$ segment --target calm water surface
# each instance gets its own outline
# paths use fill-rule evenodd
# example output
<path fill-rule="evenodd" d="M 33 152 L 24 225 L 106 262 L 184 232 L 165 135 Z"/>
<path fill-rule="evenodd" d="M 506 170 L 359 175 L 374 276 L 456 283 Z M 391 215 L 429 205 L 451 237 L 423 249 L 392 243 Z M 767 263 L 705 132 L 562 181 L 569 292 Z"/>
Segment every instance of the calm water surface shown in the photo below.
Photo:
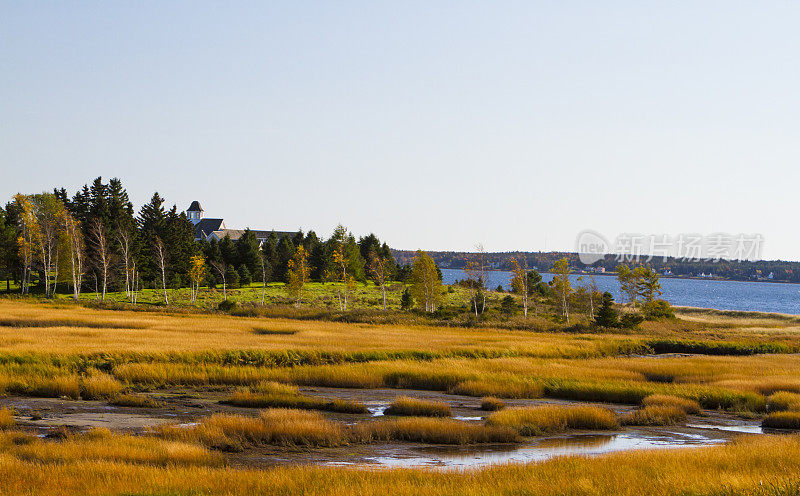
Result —
<path fill-rule="evenodd" d="M 674 305 L 730 310 L 772 312 L 800 315 L 800 284 L 757 282 L 745 282 L 710 280 L 661 278 L 661 282 L 663 293 L 662 297 Z M 600 291 L 610 291 L 619 300 L 619 285 L 615 276 L 596 275 L 595 279 Z M 508 290 L 512 274 L 505 271 L 490 271 L 488 288 L 496 288 L 499 284 Z M 467 278 L 461 269 L 442 269 L 444 284 L 452 284 L 457 280 Z M 543 280 L 548 281 L 552 280 L 553 274 L 543 273 Z M 577 284 L 577 275 L 570 275 L 573 285 Z"/>

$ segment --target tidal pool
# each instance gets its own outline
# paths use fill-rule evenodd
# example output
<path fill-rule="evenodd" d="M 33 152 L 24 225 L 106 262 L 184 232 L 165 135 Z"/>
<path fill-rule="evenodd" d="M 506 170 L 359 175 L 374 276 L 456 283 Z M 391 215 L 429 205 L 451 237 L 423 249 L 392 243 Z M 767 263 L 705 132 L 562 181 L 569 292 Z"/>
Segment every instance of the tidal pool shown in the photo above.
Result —
<path fill-rule="evenodd" d="M 498 464 L 536 462 L 559 456 L 574 455 L 594 456 L 613 452 L 644 449 L 674 449 L 678 448 L 710 446 L 726 443 L 731 435 L 717 429 L 655 430 L 636 429 L 622 432 L 605 434 L 578 434 L 540 439 L 520 446 L 498 445 L 479 447 L 416 446 L 407 450 L 397 450 L 365 457 L 358 462 L 328 461 L 327 465 L 349 465 L 362 464 L 386 467 L 434 467 L 446 469 L 466 469 Z"/>

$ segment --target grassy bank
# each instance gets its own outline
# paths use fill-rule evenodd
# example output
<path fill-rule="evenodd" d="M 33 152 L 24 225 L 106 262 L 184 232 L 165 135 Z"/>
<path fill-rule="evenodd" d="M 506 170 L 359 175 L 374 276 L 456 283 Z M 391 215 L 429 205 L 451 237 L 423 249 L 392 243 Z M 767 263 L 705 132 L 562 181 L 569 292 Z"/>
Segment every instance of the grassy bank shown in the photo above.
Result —
<path fill-rule="evenodd" d="M 329 496 L 347 494 L 390 494 L 398 496 L 429 496 L 495 494 L 662 496 L 680 494 L 707 495 L 793 495 L 799 487 L 796 474 L 800 472 L 800 439 L 796 435 L 767 438 L 744 437 L 728 445 L 701 449 L 641 451 L 614 454 L 595 458 L 565 457 L 536 464 L 505 466 L 455 473 L 416 469 L 382 470 L 319 467 L 277 468 L 266 470 L 249 470 L 217 467 L 213 459 L 206 464 L 169 464 L 160 466 L 146 459 L 111 461 L 98 456 L 89 459 L 61 443 L 41 442 L 52 445 L 61 458 L 56 464 L 50 456 L 33 451 L 26 456 L 11 450 L 0 455 L 0 494 L 54 496 L 89 495 L 157 495 L 306 494 Z"/>

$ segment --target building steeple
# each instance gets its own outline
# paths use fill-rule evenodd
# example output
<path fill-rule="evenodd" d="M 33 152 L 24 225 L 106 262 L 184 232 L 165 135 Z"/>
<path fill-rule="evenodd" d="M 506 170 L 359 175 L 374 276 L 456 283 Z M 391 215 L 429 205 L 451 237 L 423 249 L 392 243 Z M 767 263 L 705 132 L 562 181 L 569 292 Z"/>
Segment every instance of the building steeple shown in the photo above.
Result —
<path fill-rule="evenodd" d="M 187 216 L 190 221 L 194 224 L 198 224 L 203 217 L 203 210 L 198 201 L 194 200 L 191 204 L 187 211 Z"/>

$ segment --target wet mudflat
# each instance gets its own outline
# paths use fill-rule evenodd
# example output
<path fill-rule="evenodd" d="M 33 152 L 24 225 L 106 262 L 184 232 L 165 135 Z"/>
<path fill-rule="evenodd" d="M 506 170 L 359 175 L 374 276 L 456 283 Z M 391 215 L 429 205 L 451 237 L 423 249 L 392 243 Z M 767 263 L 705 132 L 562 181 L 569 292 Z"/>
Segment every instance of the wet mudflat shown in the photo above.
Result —
<path fill-rule="evenodd" d="M 577 432 L 529 439 L 522 443 L 513 445 L 448 446 L 411 443 L 382 443 L 331 448 L 290 448 L 274 446 L 250 448 L 242 452 L 228 454 L 232 466 L 265 467 L 279 465 L 313 464 L 326 465 L 368 465 L 378 467 L 433 467 L 443 469 L 465 469 L 496 464 L 536 462 L 558 456 L 573 455 L 593 456 L 619 451 L 649 449 L 672 449 L 711 446 L 727 442 L 737 435 L 763 433 L 758 421 L 741 419 L 723 413 L 707 412 L 700 416 L 692 416 L 685 425 L 666 427 L 632 427 L 610 432 Z M 163 404 L 161 408 L 140 408 L 111 406 L 104 402 L 18 397 L 0 398 L 0 405 L 15 408 L 21 425 L 43 435 L 60 426 L 82 431 L 100 427 L 132 433 L 145 433 L 149 427 L 164 423 L 191 425 L 204 417 L 217 413 L 256 414 L 256 409 L 232 407 L 218 403 L 230 394 L 230 390 L 172 390 L 146 393 Z M 332 399 L 338 398 L 363 402 L 370 409 L 367 415 L 325 413 L 327 417 L 348 423 L 377 420 L 395 397 L 405 395 L 447 402 L 453 410 L 453 418 L 466 422 L 482 422 L 489 413 L 479 410 L 480 399 L 428 391 L 414 391 L 387 389 L 302 388 L 304 394 Z M 550 404 L 577 404 L 567 401 L 544 399 L 529 400 L 507 400 L 507 406 Z M 602 404 L 620 413 L 632 410 L 633 406 Z"/>

